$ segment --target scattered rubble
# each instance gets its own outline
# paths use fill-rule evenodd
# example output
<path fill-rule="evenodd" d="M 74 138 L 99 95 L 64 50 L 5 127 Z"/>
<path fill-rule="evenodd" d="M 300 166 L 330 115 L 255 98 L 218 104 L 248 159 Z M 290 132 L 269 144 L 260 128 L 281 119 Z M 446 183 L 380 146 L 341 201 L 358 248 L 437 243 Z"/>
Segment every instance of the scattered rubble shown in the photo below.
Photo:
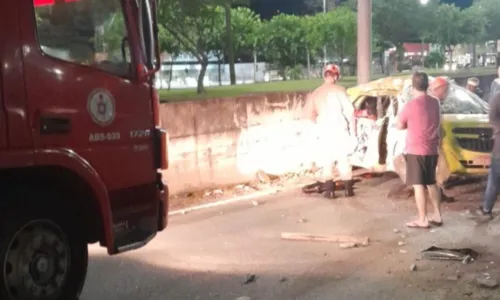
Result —
<path fill-rule="evenodd" d="M 406 245 L 406 243 L 402 241 L 399 241 L 398 243 L 398 247 L 399 245 L 400 247 Z"/>
<path fill-rule="evenodd" d="M 298 223 L 307 223 L 308 221 L 308 219 L 304 218 L 300 218 L 298 221 Z"/>
<path fill-rule="evenodd" d="M 454 275 L 452 275 L 447 277 L 447 280 L 450 281 L 458 281 L 460 279 L 460 275 L 458 274 Z"/>
<path fill-rule="evenodd" d="M 409 252 L 407 250 L 401 249 L 400 248 L 399 253 L 403 254 L 407 254 Z"/>
<path fill-rule="evenodd" d="M 410 267 L 410 271 L 414 271 L 412 272 L 417 271 L 417 265 L 416 264 L 412 264 Z"/>
<path fill-rule="evenodd" d="M 358 245 L 356 243 L 350 242 L 348 243 L 340 243 L 339 246 L 341 249 L 345 249 L 356 248 Z"/>
<path fill-rule="evenodd" d="M 423 251 L 422 252 L 422 258 L 432 260 L 448 260 L 461 261 L 465 264 L 476 260 L 479 254 L 474 250 L 469 248 L 459 249 L 446 249 L 433 246 Z"/>
<path fill-rule="evenodd" d="M 398 233 L 400 233 L 400 230 L 398 229 L 394 229 L 393 232 L 397 234 Z"/>
<path fill-rule="evenodd" d="M 252 283 L 256 281 L 256 275 L 254 274 L 248 274 L 245 279 L 243 283 L 244 284 L 248 284 Z"/>
<path fill-rule="evenodd" d="M 482 287 L 493 289 L 498 287 L 499 284 L 497 280 L 492 279 L 488 277 L 478 278 L 477 277 L 476 281 L 479 286 Z"/>

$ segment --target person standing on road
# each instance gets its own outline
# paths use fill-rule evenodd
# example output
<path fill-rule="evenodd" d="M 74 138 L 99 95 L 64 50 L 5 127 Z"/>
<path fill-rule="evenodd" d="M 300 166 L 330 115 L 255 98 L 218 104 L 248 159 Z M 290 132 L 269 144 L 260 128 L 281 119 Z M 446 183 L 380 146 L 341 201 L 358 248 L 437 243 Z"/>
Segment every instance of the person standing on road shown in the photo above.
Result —
<path fill-rule="evenodd" d="M 327 179 L 324 186 L 324 194 L 325 198 L 331 199 L 335 198 L 335 185 L 333 179 L 334 175 L 333 171 L 335 168 L 339 171 L 341 180 L 344 180 L 345 190 L 345 194 L 348 198 L 354 196 L 352 172 L 352 167 L 349 156 L 352 154 L 356 144 L 356 120 L 354 112 L 354 108 L 345 90 L 346 89 L 336 84 L 340 77 L 340 70 L 338 66 L 333 64 L 327 64 L 323 71 L 324 83 L 310 94 L 309 99 L 309 118 L 316 123 L 318 127 L 322 156 L 324 170 L 323 174 Z"/>
<path fill-rule="evenodd" d="M 479 86 L 480 86 L 480 80 L 476 77 L 470 77 L 472 78 L 468 78 L 466 85 L 466 89 L 475 94 L 481 98 L 483 98 L 484 95 L 483 92 Z"/>
<path fill-rule="evenodd" d="M 494 95 L 500 92 L 500 66 L 497 70 L 498 76 L 491 84 L 490 89 L 490 95 L 489 99 L 492 99 Z"/>
<path fill-rule="evenodd" d="M 449 80 L 445 77 L 439 76 L 434 79 L 430 84 L 429 91 L 429 95 L 437 99 L 440 105 L 443 103 L 448 96 L 449 92 Z M 437 171 L 437 184 L 439 188 L 441 196 L 441 201 L 446 202 L 454 202 L 455 199 L 446 195 L 445 194 L 443 189 L 444 183 L 448 176 L 449 175 L 445 173 L 448 171 L 445 160 L 441 159 L 442 160 L 438 160 Z M 443 156 L 442 152 L 441 145 L 444 130 L 442 128 L 440 129 L 441 135 L 439 151 L 439 156 Z"/>
<path fill-rule="evenodd" d="M 495 94 L 491 96 L 489 103 L 489 122 L 493 129 L 493 135 L 494 143 L 491 158 L 491 162 L 488 175 L 487 186 L 483 198 L 483 205 L 478 209 L 477 213 L 479 216 L 488 220 L 492 219 L 492 211 L 496 201 L 500 188 L 500 141 L 500 117 L 500 90 Z"/>
<path fill-rule="evenodd" d="M 436 170 L 438 159 L 440 136 L 440 106 L 438 101 L 433 97 L 427 94 L 429 86 L 429 79 L 427 74 L 423 72 L 417 72 L 412 76 L 413 99 L 406 104 L 399 116 L 397 127 L 402 130 L 407 129 L 406 152 L 406 176 L 407 184 L 413 186 L 418 213 L 418 219 L 407 223 L 406 226 L 413 228 L 429 228 L 430 225 L 441 226 L 443 222 L 440 208 L 441 196 L 436 183 Z M 427 203 L 425 192 L 426 186 L 430 197 L 434 210 L 434 214 L 432 219 L 427 219 L 427 211 L 426 207 Z"/>

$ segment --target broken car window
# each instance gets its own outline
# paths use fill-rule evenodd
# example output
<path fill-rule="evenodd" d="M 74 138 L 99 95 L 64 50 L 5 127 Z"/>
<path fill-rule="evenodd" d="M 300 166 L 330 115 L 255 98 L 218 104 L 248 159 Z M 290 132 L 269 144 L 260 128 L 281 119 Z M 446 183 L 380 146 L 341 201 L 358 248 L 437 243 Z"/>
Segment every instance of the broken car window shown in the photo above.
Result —
<path fill-rule="evenodd" d="M 442 114 L 487 114 L 488 110 L 487 103 L 473 93 L 462 87 L 455 84 L 450 85 L 449 93 L 447 99 L 443 102 L 441 106 L 441 110 Z M 411 86 L 407 86 L 401 95 L 401 101 L 406 104 L 411 98 Z"/>

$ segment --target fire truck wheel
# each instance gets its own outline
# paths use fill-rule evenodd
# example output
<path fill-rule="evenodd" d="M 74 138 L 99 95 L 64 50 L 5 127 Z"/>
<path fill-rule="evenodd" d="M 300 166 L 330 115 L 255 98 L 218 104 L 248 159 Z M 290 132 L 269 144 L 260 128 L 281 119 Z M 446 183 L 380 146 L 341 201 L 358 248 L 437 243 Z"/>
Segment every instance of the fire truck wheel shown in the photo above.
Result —
<path fill-rule="evenodd" d="M 6 216 L 0 216 L 0 299 L 17 300 L 75 300 L 79 298 L 86 277 L 88 261 L 88 252 L 86 242 L 70 218 L 62 218 L 46 212 L 42 209 L 34 209 L 30 212 L 26 211 L 9 211 Z"/>

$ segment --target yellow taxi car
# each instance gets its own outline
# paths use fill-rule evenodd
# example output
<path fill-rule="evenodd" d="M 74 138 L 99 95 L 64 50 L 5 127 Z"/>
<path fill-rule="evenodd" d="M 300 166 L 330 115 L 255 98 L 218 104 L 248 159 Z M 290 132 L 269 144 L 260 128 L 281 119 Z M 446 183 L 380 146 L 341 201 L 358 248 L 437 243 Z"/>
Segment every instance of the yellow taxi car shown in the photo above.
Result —
<path fill-rule="evenodd" d="M 406 130 L 398 130 L 395 125 L 400 110 L 411 98 L 411 76 L 405 76 L 387 77 L 364 84 L 349 88 L 347 92 L 357 112 L 359 144 L 352 158 L 353 165 L 368 169 L 377 172 L 391 171 L 396 173 L 405 181 L 406 166 L 403 156 L 406 134 Z M 452 175 L 482 175 L 487 173 L 490 162 L 490 154 L 493 146 L 492 129 L 488 123 L 488 104 L 479 97 L 458 85 L 451 80 L 448 98 L 441 105 L 443 135 L 442 144 L 442 154 L 438 166 L 438 181 L 444 182 Z"/>

